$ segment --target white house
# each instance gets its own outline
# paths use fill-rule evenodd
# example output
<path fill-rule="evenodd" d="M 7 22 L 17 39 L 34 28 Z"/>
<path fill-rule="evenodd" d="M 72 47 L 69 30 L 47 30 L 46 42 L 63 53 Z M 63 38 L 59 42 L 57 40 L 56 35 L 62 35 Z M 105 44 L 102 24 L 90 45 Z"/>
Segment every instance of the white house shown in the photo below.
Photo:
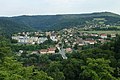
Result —
<path fill-rule="evenodd" d="M 111 37 L 114 38 L 116 37 L 116 34 L 111 34 Z"/>
<path fill-rule="evenodd" d="M 58 41 L 56 37 L 57 36 L 50 36 L 50 39 L 53 41 Z"/>
<path fill-rule="evenodd" d="M 40 54 L 47 54 L 48 49 L 47 51 L 47 49 L 42 49 L 38 52 L 40 52 Z"/>
<path fill-rule="evenodd" d="M 100 37 L 104 39 L 107 38 L 107 34 L 101 34 Z"/>
<path fill-rule="evenodd" d="M 45 37 L 40 37 L 38 41 L 38 44 L 42 43 L 48 39 Z"/>

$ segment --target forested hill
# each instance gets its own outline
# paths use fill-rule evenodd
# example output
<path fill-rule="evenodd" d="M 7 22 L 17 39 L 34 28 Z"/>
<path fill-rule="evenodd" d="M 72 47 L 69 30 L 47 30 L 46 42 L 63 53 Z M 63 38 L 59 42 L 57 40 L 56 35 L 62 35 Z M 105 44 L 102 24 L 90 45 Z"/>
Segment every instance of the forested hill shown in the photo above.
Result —
<path fill-rule="evenodd" d="M 102 13 L 98 13 L 84 14 L 71 14 L 55 15 L 46 15 L 30 16 L 24 16 L 12 17 L 11 19 L 20 23 L 22 23 L 28 26 L 30 26 L 37 29 L 44 30 L 50 30 L 59 29 L 73 27 L 77 26 L 82 27 L 85 25 L 86 25 L 86 21 L 91 21 L 95 18 L 104 18 L 105 20 L 105 24 L 114 25 L 117 23 L 118 24 L 120 24 L 120 15 L 109 12 L 100 12 Z"/>
<path fill-rule="evenodd" d="M 23 24 L 18 23 L 11 20 L 4 19 L 0 19 L 0 35 L 9 36 L 14 33 L 19 32 L 25 31 L 29 31 L 34 30 L 32 28 L 27 26 Z"/>
<path fill-rule="evenodd" d="M 109 12 L 101 12 L 99 13 L 83 14 L 71 14 L 55 15 L 41 15 L 27 16 L 23 15 L 25 16 L 8 17 L 0 17 L 0 33 L 5 33 L 10 34 L 15 32 L 24 31 L 35 29 L 38 30 L 57 30 L 65 28 L 76 27 L 84 27 L 84 26 L 89 24 L 93 24 L 93 22 L 92 21 L 96 19 L 101 20 L 102 20 L 105 25 L 120 25 L 120 15 Z"/>

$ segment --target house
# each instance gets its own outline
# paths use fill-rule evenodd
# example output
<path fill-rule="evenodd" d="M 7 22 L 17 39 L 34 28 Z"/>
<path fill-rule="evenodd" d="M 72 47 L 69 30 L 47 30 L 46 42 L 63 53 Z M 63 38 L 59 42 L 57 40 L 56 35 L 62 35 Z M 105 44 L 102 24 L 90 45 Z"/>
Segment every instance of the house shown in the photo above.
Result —
<path fill-rule="evenodd" d="M 94 40 L 85 40 L 84 43 L 87 44 L 93 44 L 98 43 Z"/>
<path fill-rule="evenodd" d="M 94 40 L 90 40 L 89 43 L 89 44 L 93 44 L 98 43 Z"/>
<path fill-rule="evenodd" d="M 47 51 L 47 49 L 42 49 L 38 52 L 40 52 L 40 54 L 47 54 L 48 49 Z"/>
<path fill-rule="evenodd" d="M 21 56 L 21 55 L 24 51 L 23 50 L 19 50 L 19 52 L 15 55 L 20 56 Z"/>
<path fill-rule="evenodd" d="M 84 43 L 79 43 L 79 46 L 84 46 Z"/>
<path fill-rule="evenodd" d="M 51 32 L 46 32 L 46 36 L 51 36 Z"/>
<path fill-rule="evenodd" d="M 39 38 L 37 43 L 39 44 L 44 42 L 49 39 L 46 38 L 48 37 L 41 37 Z"/>
<path fill-rule="evenodd" d="M 103 39 L 99 39 L 97 40 L 101 42 L 99 43 L 103 43 L 107 42 Z"/>
<path fill-rule="evenodd" d="M 84 45 L 84 40 L 83 39 L 79 40 L 78 46 L 79 45 L 80 46 L 84 46 L 85 44 Z"/>
<path fill-rule="evenodd" d="M 12 37 L 12 39 L 14 39 L 18 41 L 18 43 L 28 43 L 28 41 L 29 37 L 27 36 L 19 36 L 15 37 Z"/>
<path fill-rule="evenodd" d="M 64 40 L 66 44 L 68 41 L 67 39 Z"/>
<path fill-rule="evenodd" d="M 111 38 L 115 38 L 116 36 L 116 34 L 111 34 Z"/>
<path fill-rule="evenodd" d="M 48 48 L 48 52 L 46 53 L 55 53 L 56 48 Z"/>
<path fill-rule="evenodd" d="M 17 40 L 19 40 L 19 36 L 12 36 L 12 39 Z"/>
<path fill-rule="evenodd" d="M 85 40 L 84 43 L 84 44 L 88 45 L 86 44 L 89 44 L 89 40 Z"/>
<path fill-rule="evenodd" d="M 51 36 L 50 35 L 50 39 L 53 41 L 58 41 L 55 35 Z"/>
<path fill-rule="evenodd" d="M 107 34 L 101 34 L 100 37 L 104 39 L 107 38 Z"/>
<path fill-rule="evenodd" d="M 49 48 L 47 49 L 42 49 L 38 52 L 41 54 L 50 54 L 55 53 L 56 48 Z"/>
<path fill-rule="evenodd" d="M 31 54 L 38 54 L 38 51 L 32 51 Z"/>
<path fill-rule="evenodd" d="M 99 35 L 97 34 L 91 34 L 91 36 L 97 37 Z"/>
<path fill-rule="evenodd" d="M 70 48 L 66 48 L 65 50 L 68 54 L 68 52 L 72 52 L 72 49 Z"/>
<path fill-rule="evenodd" d="M 19 50 L 19 52 L 21 55 L 24 51 L 23 50 Z"/>

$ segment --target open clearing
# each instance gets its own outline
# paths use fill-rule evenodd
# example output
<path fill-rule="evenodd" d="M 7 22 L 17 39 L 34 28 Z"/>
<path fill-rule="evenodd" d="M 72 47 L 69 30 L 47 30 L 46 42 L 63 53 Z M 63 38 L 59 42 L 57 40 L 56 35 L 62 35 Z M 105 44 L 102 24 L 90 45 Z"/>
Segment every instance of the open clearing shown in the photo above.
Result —
<path fill-rule="evenodd" d="M 102 34 L 100 33 L 112 34 L 120 34 L 120 31 L 80 31 L 83 32 L 91 33 L 95 33 Z"/>

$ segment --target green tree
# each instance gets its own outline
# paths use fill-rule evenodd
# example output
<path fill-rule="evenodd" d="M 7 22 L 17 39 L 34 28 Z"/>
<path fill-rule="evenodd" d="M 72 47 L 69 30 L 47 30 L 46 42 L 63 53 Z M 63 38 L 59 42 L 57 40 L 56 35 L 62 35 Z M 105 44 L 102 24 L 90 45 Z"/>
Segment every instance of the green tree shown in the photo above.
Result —
<path fill-rule="evenodd" d="M 54 80 L 50 77 L 46 75 L 48 74 L 44 73 L 46 72 L 35 70 L 35 67 L 34 66 L 24 67 L 21 63 L 16 61 L 17 60 L 13 60 L 15 59 L 10 57 L 5 57 L 4 60 L 0 66 L 0 80 Z"/>
<path fill-rule="evenodd" d="M 2 59 L 6 56 L 11 56 L 12 50 L 11 52 L 10 44 L 9 40 L 1 36 L 0 37 L 0 59 Z"/>
<path fill-rule="evenodd" d="M 63 60 L 62 62 L 63 66 L 63 72 L 65 76 L 65 80 L 81 80 L 79 77 L 79 75 L 81 72 L 80 66 L 82 66 L 83 62 L 82 60 L 72 58 L 72 59 Z"/>
<path fill-rule="evenodd" d="M 87 58 L 87 59 L 84 66 L 81 66 L 81 69 L 84 71 L 80 74 L 83 76 L 83 79 L 88 78 L 90 78 L 90 80 L 116 80 L 116 78 L 112 76 L 112 73 L 114 73 L 114 69 L 113 68 L 109 66 L 110 60 L 106 60 L 103 58 L 94 59 L 92 58 Z"/>
<path fill-rule="evenodd" d="M 18 41 L 14 39 L 13 40 L 12 38 L 11 43 L 18 43 Z"/>
<path fill-rule="evenodd" d="M 59 70 L 62 68 L 62 64 L 61 64 L 58 62 L 51 62 L 49 65 L 49 66 L 47 70 L 48 75 L 50 76 L 55 80 L 65 80 L 65 77 L 62 71 Z"/>

